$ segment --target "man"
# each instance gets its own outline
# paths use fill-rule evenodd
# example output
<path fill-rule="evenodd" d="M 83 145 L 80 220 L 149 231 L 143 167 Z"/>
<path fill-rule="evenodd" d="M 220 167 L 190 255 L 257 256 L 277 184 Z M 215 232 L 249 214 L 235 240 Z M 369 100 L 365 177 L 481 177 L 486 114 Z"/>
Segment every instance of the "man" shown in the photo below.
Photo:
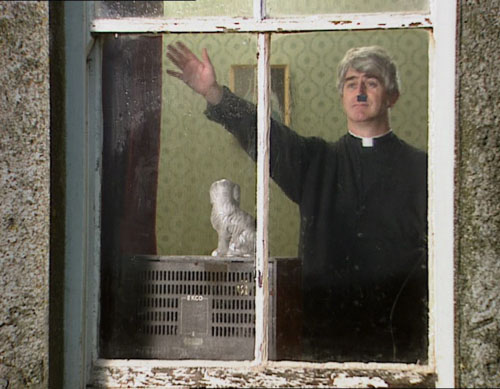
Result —
<path fill-rule="evenodd" d="M 271 176 L 288 196 L 299 205 L 301 218 L 299 255 L 302 260 L 304 305 L 304 354 L 301 358 L 308 360 L 419 362 L 426 358 L 427 335 L 427 256 L 426 245 L 427 225 L 426 154 L 401 141 L 391 130 L 389 112 L 400 96 L 396 67 L 385 51 L 377 46 L 350 49 L 338 67 L 338 87 L 347 121 L 348 133 L 332 144 L 315 137 L 302 137 L 280 123 L 271 119 Z M 256 119 L 255 106 L 239 98 L 217 83 L 214 69 L 204 48 L 201 62 L 182 42 L 168 47 L 167 55 L 180 71 L 167 70 L 169 74 L 182 80 L 208 101 L 206 117 L 221 124 L 234 135 L 252 158 L 256 157 Z"/>

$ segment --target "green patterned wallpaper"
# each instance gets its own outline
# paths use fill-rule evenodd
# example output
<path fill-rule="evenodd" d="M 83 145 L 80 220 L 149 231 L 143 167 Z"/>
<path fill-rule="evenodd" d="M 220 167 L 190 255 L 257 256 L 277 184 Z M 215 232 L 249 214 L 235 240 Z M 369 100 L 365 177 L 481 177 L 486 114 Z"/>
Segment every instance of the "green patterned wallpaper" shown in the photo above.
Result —
<path fill-rule="evenodd" d="M 423 11 L 428 11 L 429 7 L 429 0 L 337 0 L 333 1 L 319 0 L 267 0 L 267 11 L 270 16 L 291 15 L 303 15 L 337 13 L 380 12 Z M 195 1 L 164 1 L 165 16 L 170 17 L 203 16 L 219 16 L 223 15 L 234 16 L 252 16 L 253 0 L 197 0 Z"/>
<path fill-rule="evenodd" d="M 417 11 L 427 11 L 429 7 L 429 0 L 337 0 L 333 1 L 317 0 L 267 0 L 267 10 L 269 14 L 273 16 L 290 15 L 300 15 L 323 14 L 333 13 L 384 12 Z"/>
<path fill-rule="evenodd" d="M 222 127 L 207 120 L 203 113 L 206 106 L 205 101 L 176 79 L 165 76 L 163 84 L 163 109 L 158 194 L 157 223 L 158 253 L 164 255 L 208 255 L 217 245 L 217 236 L 210 223 L 210 207 L 208 191 L 212 182 L 221 178 L 227 178 L 241 185 L 242 191 L 242 208 L 255 215 L 255 165 L 239 147 L 235 140 Z M 290 72 L 291 127 L 300 134 L 320 136 L 332 141 L 346 132 L 345 122 L 336 88 L 336 67 L 346 50 L 354 46 L 377 45 L 385 47 L 393 56 L 399 67 L 402 89 L 402 94 L 392 113 L 392 127 L 399 136 L 423 150 L 427 146 L 428 32 L 421 30 L 382 30 L 351 32 L 323 32 L 272 35 L 271 64 L 288 64 Z M 164 35 L 164 45 L 181 39 L 199 56 L 203 47 L 207 48 L 217 72 L 218 82 L 229 86 L 230 68 L 233 64 L 256 64 L 256 37 L 249 34 L 204 34 L 178 35 Z M 271 190 L 270 223 L 270 244 L 271 256 L 296 256 L 298 239 L 298 211 L 273 182 Z M 173 66 L 165 61 L 165 66 Z"/>
<path fill-rule="evenodd" d="M 206 16 L 231 16 L 233 17 L 252 16 L 253 12 L 253 0 L 198 0 L 194 1 L 164 1 L 164 15 L 167 17 Z"/>

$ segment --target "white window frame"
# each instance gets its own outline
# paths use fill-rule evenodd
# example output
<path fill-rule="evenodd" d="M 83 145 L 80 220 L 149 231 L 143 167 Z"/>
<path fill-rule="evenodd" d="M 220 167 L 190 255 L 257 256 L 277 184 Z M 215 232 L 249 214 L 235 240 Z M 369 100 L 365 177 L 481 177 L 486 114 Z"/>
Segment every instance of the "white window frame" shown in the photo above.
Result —
<path fill-rule="evenodd" d="M 92 376 L 110 368 L 125 372 L 131 369 L 156 369 L 208 367 L 231 369 L 248 369 L 248 362 L 190 361 L 101 360 L 97 358 L 99 295 L 99 241 L 101 137 L 102 132 L 100 99 L 95 98 L 100 92 L 100 51 L 91 34 L 108 33 L 217 32 L 226 31 L 258 33 L 258 124 L 257 205 L 257 234 L 256 272 L 263 275 L 264 283 L 257 283 L 256 306 L 256 336 L 255 359 L 251 364 L 262 369 L 327 369 L 392 370 L 437 374 L 437 387 L 452 387 L 454 383 L 454 287 L 453 232 L 455 99 L 455 46 L 456 2 L 451 0 L 430 0 L 430 11 L 426 13 L 396 13 L 317 15 L 302 17 L 265 18 L 265 0 L 254 0 L 254 18 L 215 18 L 165 19 L 132 18 L 91 20 L 91 2 L 66 2 L 65 8 L 67 108 L 67 147 L 66 253 L 64 319 L 64 379 L 65 387 L 83 387 L 92 380 Z M 388 29 L 401 28 L 432 28 L 429 50 L 429 266 L 430 317 L 429 330 L 429 363 L 425 366 L 398 364 L 353 364 L 268 361 L 267 350 L 267 254 L 267 220 L 269 176 L 269 103 L 267 97 L 269 90 L 269 32 L 288 31 Z"/>

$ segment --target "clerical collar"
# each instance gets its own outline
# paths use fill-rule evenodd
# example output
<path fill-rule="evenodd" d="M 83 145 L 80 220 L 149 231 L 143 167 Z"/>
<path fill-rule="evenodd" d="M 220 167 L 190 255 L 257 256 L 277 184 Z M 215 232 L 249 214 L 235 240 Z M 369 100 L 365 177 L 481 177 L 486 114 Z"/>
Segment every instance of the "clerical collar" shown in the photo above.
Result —
<path fill-rule="evenodd" d="M 381 138 L 391 133 L 393 129 L 389 129 L 388 131 L 380 135 L 379 135 L 372 137 L 365 137 L 359 136 L 348 130 L 349 134 L 356 138 L 360 139 L 363 147 L 373 147 L 374 143 L 374 139 Z"/>

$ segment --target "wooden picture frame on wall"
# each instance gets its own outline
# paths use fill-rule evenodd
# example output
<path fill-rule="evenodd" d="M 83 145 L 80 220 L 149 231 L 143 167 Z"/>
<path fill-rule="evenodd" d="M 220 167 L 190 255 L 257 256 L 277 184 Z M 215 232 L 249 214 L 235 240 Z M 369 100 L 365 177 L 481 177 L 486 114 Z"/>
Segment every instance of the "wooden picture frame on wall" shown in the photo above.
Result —
<path fill-rule="evenodd" d="M 271 65 L 271 114 L 272 118 L 277 120 L 290 127 L 290 82 L 289 65 L 282 64 Z M 256 75 L 257 69 L 256 65 L 238 64 L 230 66 L 230 88 L 236 95 L 254 103 L 257 101 L 257 79 Z"/>

